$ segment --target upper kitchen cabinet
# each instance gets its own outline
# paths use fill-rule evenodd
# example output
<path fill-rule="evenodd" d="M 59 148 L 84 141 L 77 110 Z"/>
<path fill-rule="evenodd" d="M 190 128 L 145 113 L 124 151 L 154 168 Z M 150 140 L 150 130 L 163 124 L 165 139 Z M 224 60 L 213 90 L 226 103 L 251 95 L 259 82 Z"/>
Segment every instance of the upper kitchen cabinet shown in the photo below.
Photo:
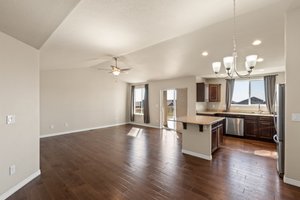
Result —
<path fill-rule="evenodd" d="M 221 85 L 219 84 L 206 84 L 203 82 L 196 84 L 197 91 L 196 98 L 197 96 L 196 101 L 199 102 L 220 102 L 221 90 Z"/>
<path fill-rule="evenodd" d="M 209 93 L 208 91 L 209 95 L 209 102 L 220 102 L 221 98 L 221 84 L 209 84 Z"/>
<path fill-rule="evenodd" d="M 201 83 L 197 83 L 196 86 L 197 91 L 195 92 L 197 93 L 196 96 L 197 97 L 196 100 L 198 102 L 205 102 L 205 83 L 203 82 Z"/>

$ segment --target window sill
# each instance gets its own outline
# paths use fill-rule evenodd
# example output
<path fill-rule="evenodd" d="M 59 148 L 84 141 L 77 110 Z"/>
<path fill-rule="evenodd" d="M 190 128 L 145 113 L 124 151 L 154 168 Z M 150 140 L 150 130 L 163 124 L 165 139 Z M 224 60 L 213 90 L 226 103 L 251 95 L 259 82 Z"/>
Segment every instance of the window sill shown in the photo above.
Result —
<path fill-rule="evenodd" d="M 260 105 L 256 104 L 246 105 L 240 104 L 231 104 L 231 107 L 257 107 Z M 260 107 L 266 107 L 266 104 L 261 104 Z"/>
<path fill-rule="evenodd" d="M 145 114 L 138 113 L 134 113 L 134 115 L 143 116 Z"/>

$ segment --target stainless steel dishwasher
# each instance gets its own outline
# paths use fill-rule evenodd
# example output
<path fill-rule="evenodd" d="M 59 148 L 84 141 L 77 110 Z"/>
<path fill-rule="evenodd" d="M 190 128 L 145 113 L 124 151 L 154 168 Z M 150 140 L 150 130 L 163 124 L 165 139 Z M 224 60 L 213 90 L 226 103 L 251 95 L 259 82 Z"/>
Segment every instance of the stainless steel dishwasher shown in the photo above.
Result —
<path fill-rule="evenodd" d="M 242 118 L 236 118 L 230 117 L 226 117 L 226 133 L 227 135 L 244 136 L 244 119 Z"/>

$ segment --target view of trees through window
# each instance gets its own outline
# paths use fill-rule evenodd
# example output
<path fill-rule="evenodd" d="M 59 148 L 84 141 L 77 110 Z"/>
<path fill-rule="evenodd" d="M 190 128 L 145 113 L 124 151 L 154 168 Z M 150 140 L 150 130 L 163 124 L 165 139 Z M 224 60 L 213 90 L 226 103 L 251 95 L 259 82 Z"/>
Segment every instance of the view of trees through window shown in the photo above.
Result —
<path fill-rule="evenodd" d="M 144 97 L 145 89 L 143 88 L 135 88 L 134 93 L 134 114 L 143 114 L 144 112 Z"/>
<path fill-rule="evenodd" d="M 245 105 L 250 105 L 265 104 L 265 100 L 264 81 L 262 80 L 236 80 L 235 82 L 234 89 L 233 93 L 232 104 Z"/>

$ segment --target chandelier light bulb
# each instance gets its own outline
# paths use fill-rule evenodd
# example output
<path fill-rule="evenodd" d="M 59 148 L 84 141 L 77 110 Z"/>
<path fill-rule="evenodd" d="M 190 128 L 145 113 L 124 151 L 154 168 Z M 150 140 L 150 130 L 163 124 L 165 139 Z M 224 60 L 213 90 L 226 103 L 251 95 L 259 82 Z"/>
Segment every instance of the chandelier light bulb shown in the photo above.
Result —
<path fill-rule="evenodd" d="M 257 61 L 257 57 L 259 56 L 256 55 L 250 55 L 246 57 L 246 61 L 248 66 L 249 66 L 250 69 L 253 69 L 255 66 Z"/>
<path fill-rule="evenodd" d="M 224 57 L 223 59 L 223 63 L 226 70 L 227 71 L 231 70 L 233 66 L 234 61 L 234 57 L 232 56 L 227 56 L 229 57 Z"/>
<path fill-rule="evenodd" d="M 213 62 L 212 65 L 213 70 L 215 74 L 219 73 L 220 71 L 221 66 L 221 62 Z"/>

